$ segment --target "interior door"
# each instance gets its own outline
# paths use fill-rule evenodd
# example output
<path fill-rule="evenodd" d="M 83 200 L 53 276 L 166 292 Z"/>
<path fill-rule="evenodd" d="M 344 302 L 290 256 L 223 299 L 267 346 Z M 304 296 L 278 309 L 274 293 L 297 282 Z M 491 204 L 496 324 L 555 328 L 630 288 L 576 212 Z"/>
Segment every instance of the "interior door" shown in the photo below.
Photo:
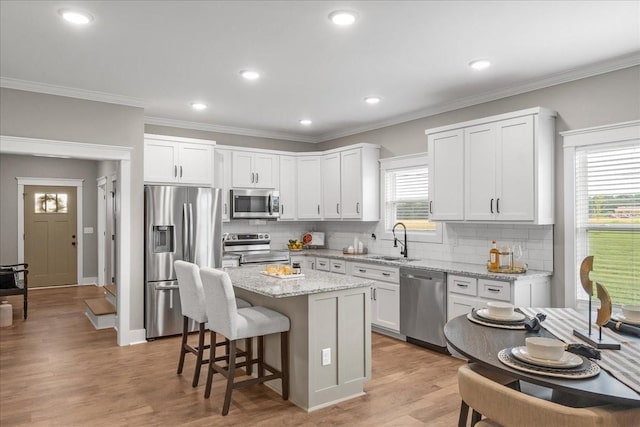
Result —
<path fill-rule="evenodd" d="M 77 191 L 76 187 L 30 186 L 25 186 L 24 202 L 25 260 L 29 265 L 29 287 L 36 287 L 75 284 L 78 282 L 77 273 L 77 232 L 76 203 Z"/>

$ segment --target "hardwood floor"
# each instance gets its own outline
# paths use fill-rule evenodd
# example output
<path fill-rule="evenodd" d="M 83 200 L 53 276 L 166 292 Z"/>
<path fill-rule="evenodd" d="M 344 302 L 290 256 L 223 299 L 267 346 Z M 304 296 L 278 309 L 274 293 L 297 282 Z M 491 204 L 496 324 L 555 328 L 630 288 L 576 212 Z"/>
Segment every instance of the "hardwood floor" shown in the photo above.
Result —
<path fill-rule="evenodd" d="M 37 290 L 29 293 L 29 319 L 23 322 L 20 311 L 15 313 L 13 326 L 0 329 L 0 422 L 1 426 L 178 426 L 254 426 L 323 426 L 340 425 L 383 426 L 456 426 L 460 400 L 457 390 L 456 372 L 462 361 L 373 333 L 372 380 L 365 385 L 366 395 L 307 414 L 265 386 L 255 386 L 234 391 L 229 415 L 223 418 L 220 413 L 224 392 L 222 377 L 215 376 L 211 399 L 203 398 L 206 370 L 202 370 L 200 386 L 191 388 L 194 357 L 187 358 L 183 375 L 176 375 L 180 344 L 179 337 L 161 339 L 145 344 L 118 348 L 114 330 L 95 330 L 84 314 L 84 299 L 102 296 L 103 289 L 90 286 Z"/>

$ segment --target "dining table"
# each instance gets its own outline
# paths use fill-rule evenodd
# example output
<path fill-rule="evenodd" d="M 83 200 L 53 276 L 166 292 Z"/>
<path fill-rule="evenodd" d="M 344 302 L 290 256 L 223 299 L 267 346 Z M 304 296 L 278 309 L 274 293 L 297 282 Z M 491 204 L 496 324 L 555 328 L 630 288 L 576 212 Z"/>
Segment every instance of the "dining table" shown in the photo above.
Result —
<path fill-rule="evenodd" d="M 536 332 L 530 332 L 519 329 L 504 329 L 487 326 L 470 321 L 465 314 L 454 318 L 447 322 L 444 328 L 445 337 L 450 349 L 472 362 L 479 364 L 522 381 L 546 388 L 551 389 L 553 393 L 564 396 L 563 401 L 571 400 L 593 402 L 597 404 L 612 403 L 640 407 L 640 393 L 625 384 L 604 369 L 595 377 L 581 379 L 569 379 L 546 376 L 531 372 L 527 372 L 510 367 L 501 362 L 498 356 L 501 350 L 525 345 L 525 338 L 534 336 L 555 337 L 543 327 Z M 636 337 L 629 337 L 628 341 L 640 344 L 640 339 Z"/>

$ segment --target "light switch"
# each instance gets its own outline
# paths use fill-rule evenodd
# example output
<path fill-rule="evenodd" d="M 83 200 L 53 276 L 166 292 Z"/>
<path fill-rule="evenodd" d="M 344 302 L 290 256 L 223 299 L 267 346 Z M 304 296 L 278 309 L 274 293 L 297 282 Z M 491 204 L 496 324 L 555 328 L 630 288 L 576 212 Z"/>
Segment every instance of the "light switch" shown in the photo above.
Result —
<path fill-rule="evenodd" d="M 331 348 L 324 348 L 326 349 L 322 349 L 322 366 L 326 366 L 331 364 Z"/>
<path fill-rule="evenodd" d="M 93 227 L 84 227 L 83 232 L 85 234 L 93 234 L 94 230 Z"/>

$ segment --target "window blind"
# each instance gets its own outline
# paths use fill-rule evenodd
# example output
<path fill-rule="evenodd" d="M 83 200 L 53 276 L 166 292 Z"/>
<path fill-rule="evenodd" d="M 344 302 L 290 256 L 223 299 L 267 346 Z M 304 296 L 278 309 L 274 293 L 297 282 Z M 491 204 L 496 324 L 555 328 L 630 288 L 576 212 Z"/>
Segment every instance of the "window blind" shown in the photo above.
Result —
<path fill-rule="evenodd" d="M 428 171 L 427 167 L 419 167 L 417 168 L 412 168 L 387 171 L 385 175 L 385 225 L 387 230 L 391 229 L 395 223 L 399 221 L 404 223 L 408 229 L 415 230 L 434 230 L 436 226 L 428 221 Z"/>
<path fill-rule="evenodd" d="M 576 149 L 575 202 L 576 228 L 576 246 L 577 266 L 587 256 L 594 255 L 594 267 L 590 277 L 592 281 L 605 285 L 615 304 L 640 304 L 640 144 L 637 140 L 633 144 L 615 145 L 589 146 Z M 576 285 L 576 299 L 587 299 L 587 295 L 582 288 L 578 277 Z"/>

